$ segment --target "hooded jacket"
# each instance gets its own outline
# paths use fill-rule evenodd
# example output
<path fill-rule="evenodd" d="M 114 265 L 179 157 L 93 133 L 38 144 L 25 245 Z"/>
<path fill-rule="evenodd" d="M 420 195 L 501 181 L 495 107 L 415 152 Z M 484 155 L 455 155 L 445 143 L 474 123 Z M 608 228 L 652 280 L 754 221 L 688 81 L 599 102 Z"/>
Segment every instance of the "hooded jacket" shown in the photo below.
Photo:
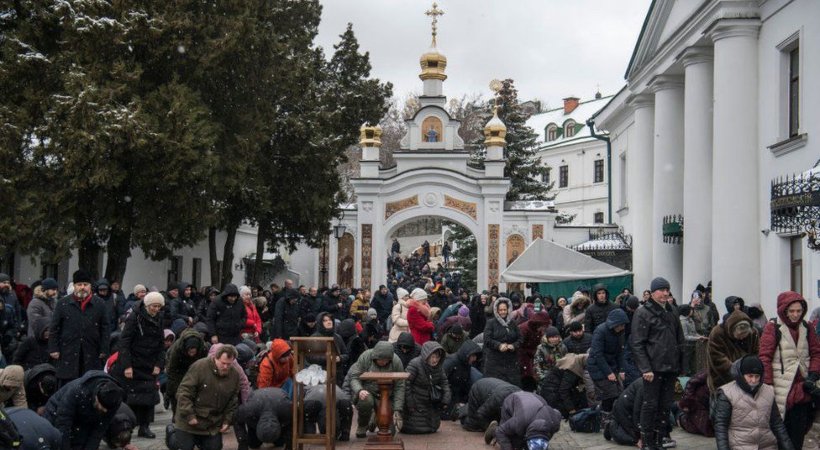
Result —
<path fill-rule="evenodd" d="M 804 320 L 807 310 L 807 302 L 798 294 L 790 291 L 779 294 L 777 304 L 778 320 L 769 322 L 764 329 L 760 342 L 759 355 L 764 367 L 763 383 L 773 385 L 778 408 L 782 417 L 793 405 L 811 402 L 811 397 L 803 388 L 803 382 L 811 373 L 820 377 L 820 346 L 814 328 L 807 325 Z M 803 307 L 803 314 L 797 323 L 791 322 L 788 318 L 786 311 L 793 302 L 800 302 Z"/>
<path fill-rule="evenodd" d="M 36 410 L 38 408 L 45 405 L 49 399 L 40 389 L 39 385 L 46 376 L 55 376 L 55 368 L 50 364 L 40 364 L 30 369 L 26 370 L 24 374 L 24 386 L 26 393 L 26 398 L 29 408 Z"/>
<path fill-rule="evenodd" d="M 48 340 L 43 337 L 48 330 L 50 320 L 44 317 L 39 317 L 29 322 L 29 328 L 33 333 L 33 335 L 25 338 L 16 349 L 12 363 L 20 365 L 26 370 L 43 363 L 50 363 L 51 361 L 48 349 Z"/>
<path fill-rule="evenodd" d="M 511 450 L 522 447 L 528 439 L 539 437 L 549 440 L 559 430 L 562 417 L 560 412 L 549 406 L 545 400 L 536 394 L 528 392 L 516 392 L 506 397 L 501 408 L 501 419 L 495 431 L 496 440 L 502 450 Z"/>
<path fill-rule="evenodd" d="M 440 414 L 438 410 L 441 406 L 451 404 L 451 393 L 448 381 L 443 369 L 445 353 L 442 347 L 434 341 L 429 341 L 422 346 L 421 355 L 413 359 L 405 370 L 410 374 L 405 383 L 405 402 L 404 423 L 401 432 L 409 434 L 426 434 L 436 432 L 440 425 Z M 431 391 L 436 386 L 440 389 L 441 403 L 437 405 L 433 404 L 430 397 Z M 437 352 L 440 358 L 437 366 L 430 366 L 428 358 Z"/>
<path fill-rule="evenodd" d="M 399 298 L 393 307 L 391 313 L 392 324 L 393 324 L 389 333 L 388 342 L 396 342 L 402 332 L 409 332 L 409 325 L 407 321 L 408 306 L 406 304 L 406 300 Z"/>
<path fill-rule="evenodd" d="M 731 371 L 735 380 L 718 389 L 715 410 L 715 436 L 718 450 L 790 450 L 794 449 L 776 405 L 774 387 L 761 383 L 754 395 L 746 391 L 739 384 L 743 376 L 740 372 L 740 359 L 733 364 Z"/>
<path fill-rule="evenodd" d="M 366 390 L 375 396 L 379 390 L 377 384 L 373 381 L 364 381 L 359 378 L 362 373 L 369 372 L 403 372 L 404 370 L 400 359 L 393 353 L 393 349 L 391 344 L 385 341 L 380 341 L 375 345 L 373 349 L 366 350 L 351 367 L 349 373 L 351 394 L 355 399 L 361 390 Z M 405 399 L 405 380 L 394 381 L 392 393 L 393 399 L 393 411 L 402 411 Z M 391 361 L 384 367 L 379 366 L 375 361 L 381 359 Z"/>
<path fill-rule="evenodd" d="M 403 367 L 407 367 L 412 359 L 420 355 L 421 353 L 421 346 L 415 343 L 415 341 L 409 332 L 402 332 L 399 336 L 397 340 L 393 345 L 394 353 L 398 356 L 402 363 Z M 406 353 L 400 350 L 401 345 L 412 349 Z"/>
<path fill-rule="evenodd" d="M 598 326 L 606 322 L 611 311 L 619 308 L 609 300 L 610 297 L 608 292 L 603 284 L 598 284 L 593 287 L 591 302 L 591 306 L 587 308 L 584 320 L 584 327 L 586 332 L 590 333 L 594 333 Z M 598 302 L 597 297 L 597 291 L 604 291 L 606 294 L 606 300 L 602 303 Z"/>
<path fill-rule="evenodd" d="M 713 328 L 707 344 L 707 381 L 710 391 L 714 392 L 721 386 L 734 380 L 730 374 L 730 369 L 733 362 L 748 354 L 758 354 L 760 340 L 756 330 L 752 327 L 750 318 L 743 311 L 734 311 L 723 323 Z M 749 336 L 741 340 L 734 339 L 733 333 L 736 326 L 744 321 L 749 323 L 751 329 Z"/>
<path fill-rule="evenodd" d="M 735 303 L 740 305 L 740 311 L 746 312 L 745 307 L 745 303 L 743 299 L 739 297 L 735 296 L 728 296 L 724 301 L 727 312 L 723 317 L 724 322 L 732 312 L 735 311 L 734 307 Z"/>
<path fill-rule="evenodd" d="M 616 375 L 624 370 L 625 366 L 623 346 L 624 346 L 623 332 L 616 334 L 614 330 L 618 325 L 628 326 L 629 320 L 624 311 L 616 308 L 610 312 L 605 324 L 595 330 L 589 354 L 587 365 L 590 376 L 593 380 L 605 380 L 611 373 Z"/>
<path fill-rule="evenodd" d="M 525 377 L 535 377 L 533 365 L 535 354 L 547 327 L 551 325 L 551 320 L 549 316 L 546 312 L 538 312 L 531 315 L 530 319 L 518 326 L 521 337 L 521 344 L 516 352 L 518 359 L 518 363 L 521 368 L 522 375 Z"/>
<path fill-rule="evenodd" d="M 180 319 L 188 323 L 189 318 L 192 320 L 196 318 L 196 305 L 193 297 L 184 298 L 184 292 L 191 284 L 182 281 L 178 286 L 178 296 L 170 300 L 169 305 L 170 306 L 169 311 L 171 316 L 171 320 L 175 320 Z"/>
<path fill-rule="evenodd" d="M 206 321 L 210 334 L 218 337 L 220 343 L 235 345 L 241 342 L 241 330 L 246 321 L 246 310 L 240 298 L 238 288 L 233 284 L 227 284 L 221 295 L 211 303 L 208 309 Z M 236 295 L 236 300 L 233 304 L 229 303 L 227 299 L 228 295 Z"/>
<path fill-rule="evenodd" d="M 207 351 L 203 337 L 199 332 L 192 328 L 188 328 L 183 331 L 167 352 L 167 358 L 166 373 L 167 377 L 166 388 L 166 394 L 172 398 L 176 399 L 177 388 L 191 365 L 196 361 L 206 356 Z M 193 345 L 197 350 L 196 355 L 192 357 L 187 355 L 187 345 Z"/>
<path fill-rule="evenodd" d="M 258 388 L 276 387 L 281 389 L 287 380 L 295 375 L 294 370 L 294 362 L 293 357 L 287 359 L 284 363 L 280 361 L 281 357 L 292 350 L 289 344 L 285 341 L 281 339 L 274 339 L 270 349 L 259 365 L 259 372 L 257 380 L 257 384 Z"/>
<path fill-rule="evenodd" d="M 471 370 L 474 366 L 469 362 L 470 356 L 475 355 L 477 362 L 480 358 L 481 354 L 481 349 L 476 343 L 468 339 L 461 346 L 457 353 L 447 356 L 443 363 L 443 369 L 452 393 L 454 402 L 465 403 L 469 393 L 471 377 Z"/>
<path fill-rule="evenodd" d="M 516 353 L 520 347 L 522 340 L 519 329 L 509 318 L 509 312 L 506 319 L 501 317 L 498 312 L 499 305 L 503 303 L 508 306 L 508 312 L 512 309 L 511 301 L 504 297 L 500 297 L 492 304 L 494 317 L 487 321 L 484 333 L 483 357 L 484 361 L 484 376 L 501 379 L 517 386 L 521 385 L 521 374 Z M 510 344 L 514 347 L 512 351 L 500 351 L 501 344 Z"/>

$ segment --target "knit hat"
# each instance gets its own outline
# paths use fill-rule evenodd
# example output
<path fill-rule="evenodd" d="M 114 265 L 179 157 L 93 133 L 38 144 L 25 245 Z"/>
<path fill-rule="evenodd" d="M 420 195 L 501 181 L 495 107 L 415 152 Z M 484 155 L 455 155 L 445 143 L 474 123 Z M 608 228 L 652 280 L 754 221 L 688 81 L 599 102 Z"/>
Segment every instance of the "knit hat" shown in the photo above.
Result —
<path fill-rule="evenodd" d="M 163 330 L 164 338 L 166 340 L 170 337 L 176 338 L 176 334 L 171 330 L 169 329 L 165 329 Z"/>
<path fill-rule="evenodd" d="M 42 289 L 45 290 L 53 289 L 57 290 L 59 288 L 58 284 L 56 280 L 52 278 L 46 278 L 42 280 L 41 285 Z"/>
<path fill-rule="evenodd" d="M 448 332 L 449 334 L 454 335 L 462 335 L 463 333 L 463 329 L 461 325 L 462 324 L 456 323 L 455 324 L 451 326 Z"/>
<path fill-rule="evenodd" d="M 570 323 L 567 327 L 567 329 L 571 332 L 576 331 L 580 331 L 583 329 L 583 325 L 579 322 L 575 321 Z"/>
<path fill-rule="evenodd" d="M 396 289 L 396 293 L 397 299 L 400 299 L 405 298 L 409 296 L 409 292 L 405 289 L 400 287 Z"/>
<path fill-rule="evenodd" d="M 140 292 L 147 292 L 147 290 L 145 286 L 141 284 L 134 285 L 133 292 L 135 295 Z"/>
<path fill-rule="evenodd" d="M 149 292 L 143 300 L 144 305 L 147 307 L 154 304 L 158 304 L 161 306 L 165 306 L 165 300 L 162 294 L 155 292 Z"/>
<path fill-rule="evenodd" d="M 682 317 L 688 317 L 691 312 L 692 308 L 688 305 L 682 305 L 679 309 L 679 315 Z"/>
<path fill-rule="evenodd" d="M 72 281 L 74 284 L 81 283 L 86 283 L 90 284 L 94 281 L 90 273 L 83 269 L 79 269 L 73 273 Z"/>
<path fill-rule="evenodd" d="M 239 364 L 244 367 L 246 363 L 252 359 L 255 354 L 252 348 L 248 347 L 245 343 L 239 343 L 236 348 L 238 355 L 236 359 Z"/>
<path fill-rule="evenodd" d="M 8 274 L 4 273 L 0 273 L 0 282 L 10 282 L 11 280 L 10 276 Z"/>
<path fill-rule="evenodd" d="M 114 381 L 104 381 L 98 387 L 96 396 L 100 404 L 109 411 L 117 410 L 122 402 L 123 396 L 123 391 Z"/>
<path fill-rule="evenodd" d="M 369 319 L 373 319 L 378 317 L 378 315 L 377 311 L 373 308 L 369 308 L 367 312 L 367 316 Z"/>
<path fill-rule="evenodd" d="M 470 312 L 469 308 L 465 305 L 463 305 L 459 308 L 458 313 L 458 315 L 462 317 L 468 317 Z"/>
<path fill-rule="evenodd" d="M 640 301 L 636 296 L 632 295 L 626 300 L 626 307 L 632 310 L 637 310 L 637 309 L 640 305 Z"/>
<path fill-rule="evenodd" d="M 656 277 L 651 281 L 650 288 L 650 292 L 654 292 L 661 289 L 670 289 L 670 284 L 665 278 L 661 277 Z"/>
<path fill-rule="evenodd" d="M 545 336 L 547 337 L 560 336 L 560 334 L 558 330 L 555 326 L 550 326 L 546 329 Z"/>
<path fill-rule="evenodd" d="M 424 290 L 419 288 L 415 288 L 410 295 L 411 298 L 418 301 L 419 300 L 426 300 L 427 298 L 427 294 Z"/>
<path fill-rule="evenodd" d="M 749 374 L 756 374 L 762 376 L 764 368 L 762 363 L 758 356 L 750 354 L 743 357 L 740 364 L 740 373 L 744 375 Z"/>

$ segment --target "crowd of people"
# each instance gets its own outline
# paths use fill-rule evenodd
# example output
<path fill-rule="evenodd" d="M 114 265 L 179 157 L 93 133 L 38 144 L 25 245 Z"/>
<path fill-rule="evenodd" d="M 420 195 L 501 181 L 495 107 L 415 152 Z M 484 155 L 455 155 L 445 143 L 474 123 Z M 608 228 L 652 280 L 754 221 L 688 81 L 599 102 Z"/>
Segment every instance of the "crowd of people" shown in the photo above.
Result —
<path fill-rule="evenodd" d="M 408 379 L 395 382 L 391 393 L 393 431 L 408 434 L 435 433 L 443 420 L 458 421 L 466 432 L 484 432 L 485 441 L 505 449 L 545 449 L 562 425 L 578 432 L 599 432 L 605 440 L 652 450 L 676 446 L 670 434 L 673 427 L 714 438 L 718 449 L 800 449 L 820 436 L 820 419 L 814 419 L 820 397 L 820 343 L 817 336 L 820 307 L 808 318 L 808 302 L 793 291 L 778 296 L 776 318 L 767 321 L 760 306 L 748 306 L 739 297 L 728 297 L 722 319 L 711 297 L 711 285 L 697 287 L 684 306 L 671 297 L 669 283 L 659 276 L 639 299 L 626 288 L 613 298 L 605 285 L 581 286 L 568 298 L 498 292 L 497 287 L 473 295 L 459 286 L 458 277 L 440 266 L 430 270 L 429 255 L 414 253 L 405 258 L 394 251 L 388 282 L 371 295 L 370 290 L 296 286 L 289 280 L 282 285 L 196 288 L 183 281 L 162 291 L 137 284 L 126 297 L 119 285 L 78 270 L 64 293 L 50 277 L 34 284 L 31 298 L 19 298 L 8 276 L 0 274 L 0 304 L 3 359 L 0 364 L 0 399 L 5 407 L 0 417 L 0 446 L 29 449 L 91 449 L 104 441 L 112 448 L 134 449 L 130 435 L 156 438 L 151 428 L 157 404 L 173 412 L 173 422 L 164 430 L 168 449 L 221 449 L 223 434 L 233 429 L 241 450 L 265 443 L 290 446 L 295 363 L 290 339 L 299 336 L 333 337 L 338 351 L 336 380 L 305 389 L 305 433 L 325 432 L 325 389 L 336 389 L 336 440 L 363 439 L 376 428 L 377 384 L 361 378 L 364 372 L 408 372 Z M 309 354 L 308 363 L 324 366 L 325 358 Z"/>

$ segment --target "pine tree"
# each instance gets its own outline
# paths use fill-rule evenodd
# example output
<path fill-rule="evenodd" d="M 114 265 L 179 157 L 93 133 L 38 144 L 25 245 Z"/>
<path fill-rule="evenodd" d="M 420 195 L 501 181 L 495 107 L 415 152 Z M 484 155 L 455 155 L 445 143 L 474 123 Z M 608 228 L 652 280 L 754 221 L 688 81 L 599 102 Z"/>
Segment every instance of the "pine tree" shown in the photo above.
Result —
<path fill-rule="evenodd" d="M 452 238 L 454 251 L 452 255 L 457 269 L 461 274 L 461 286 L 470 291 L 475 292 L 477 284 L 477 242 L 475 236 L 468 230 L 459 224 L 452 222 L 447 222 L 446 225 L 450 226 L 453 230 Z"/>

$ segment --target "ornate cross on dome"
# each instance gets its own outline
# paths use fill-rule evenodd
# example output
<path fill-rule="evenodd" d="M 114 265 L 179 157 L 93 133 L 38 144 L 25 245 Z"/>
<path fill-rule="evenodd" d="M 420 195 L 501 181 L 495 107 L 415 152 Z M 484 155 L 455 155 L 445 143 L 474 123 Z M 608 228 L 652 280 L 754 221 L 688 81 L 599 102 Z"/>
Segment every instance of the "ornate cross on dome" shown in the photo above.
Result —
<path fill-rule="evenodd" d="M 436 45 L 437 27 L 437 23 L 438 17 L 444 14 L 444 10 L 438 9 L 438 4 L 434 2 L 431 9 L 425 12 L 425 16 L 426 15 L 432 18 L 432 46 L 435 47 Z"/>

